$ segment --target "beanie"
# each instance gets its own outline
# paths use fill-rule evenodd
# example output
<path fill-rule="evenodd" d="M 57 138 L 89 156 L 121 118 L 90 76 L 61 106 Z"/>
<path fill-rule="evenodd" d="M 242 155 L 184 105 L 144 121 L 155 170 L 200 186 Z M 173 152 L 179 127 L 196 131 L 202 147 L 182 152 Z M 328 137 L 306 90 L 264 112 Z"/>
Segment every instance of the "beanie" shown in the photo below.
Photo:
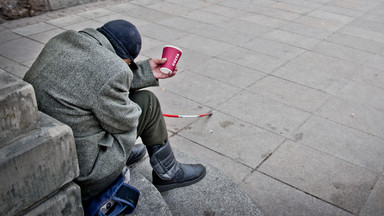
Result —
<path fill-rule="evenodd" d="M 138 56 L 141 49 L 141 43 L 142 45 L 141 37 L 136 27 L 131 23 L 127 21 L 123 20 L 114 20 L 108 22 L 101 27 L 96 29 L 101 33 L 109 40 L 118 56 L 123 59 L 129 59 L 133 62 L 136 57 Z"/>

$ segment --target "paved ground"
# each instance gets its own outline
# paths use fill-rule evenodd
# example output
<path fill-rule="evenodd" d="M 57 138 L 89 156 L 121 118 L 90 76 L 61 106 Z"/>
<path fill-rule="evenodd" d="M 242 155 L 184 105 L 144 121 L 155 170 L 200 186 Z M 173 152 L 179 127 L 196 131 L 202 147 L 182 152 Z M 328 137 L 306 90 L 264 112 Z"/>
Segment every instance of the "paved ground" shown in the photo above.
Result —
<path fill-rule="evenodd" d="M 162 45 L 171 44 L 181 47 L 184 52 L 179 65 L 180 71 L 174 78 L 161 81 L 161 88 L 152 88 L 163 104 L 163 112 L 171 114 L 197 114 L 213 112 L 213 117 L 197 119 L 167 119 L 171 143 L 175 149 L 185 151 L 218 168 L 231 177 L 266 215 L 384 215 L 384 5 L 384 1 L 380 0 L 217 0 L 138 0 L 134 1 L 107 1 L 89 4 L 49 13 L 36 17 L 7 22 L 0 25 L 0 67 L 20 77 L 27 71 L 49 38 L 67 29 L 80 30 L 87 27 L 98 27 L 111 19 L 126 19 L 136 24 L 142 34 L 144 43 L 140 60 L 149 57 L 160 58 Z"/>

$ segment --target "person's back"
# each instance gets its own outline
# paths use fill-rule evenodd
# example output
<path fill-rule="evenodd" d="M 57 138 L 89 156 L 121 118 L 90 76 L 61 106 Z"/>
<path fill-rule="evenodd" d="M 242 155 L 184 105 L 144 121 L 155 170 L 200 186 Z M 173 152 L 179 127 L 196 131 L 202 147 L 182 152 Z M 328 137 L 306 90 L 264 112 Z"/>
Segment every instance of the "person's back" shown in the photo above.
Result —
<path fill-rule="evenodd" d="M 136 26 L 124 20 L 115 20 L 109 22 L 97 29 L 86 29 L 80 32 L 68 31 L 60 34 L 49 41 L 32 66 L 25 75 L 24 80 L 32 84 L 35 90 L 39 110 L 59 120 L 71 127 L 74 135 L 80 170 L 80 176 L 75 180 L 81 187 L 83 205 L 86 206 L 113 185 L 122 173 L 124 167 L 138 160 L 144 156 L 146 147 L 152 168 L 153 183 L 160 191 L 164 191 L 193 184 L 204 178 L 206 172 L 205 167 L 200 164 L 187 164 L 179 163 L 174 156 L 168 139 L 168 135 L 160 104 L 156 96 L 149 91 L 140 89 L 151 86 L 159 86 L 159 79 L 169 78 L 175 75 L 177 70 L 166 74 L 160 71 L 161 65 L 165 63 L 168 59 L 150 59 L 136 63 L 134 61 L 141 49 L 141 38 Z M 139 147 L 135 143 L 139 136 L 144 144 Z"/>
<path fill-rule="evenodd" d="M 121 90 L 129 91 L 129 84 L 133 76 L 129 68 L 116 54 L 107 39 L 94 29 L 87 29 L 81 32 L 67 31 L 55 37 L 49 41 L 35 62 L 25 76 L 24 80 L 32 84 L 35 89 L 39 110 L 70 126 L 74 133 L 81 173 L 78 179 L 81 185 L 85 184 L 105 188 L 109 184 L 104 182 L 110 182 L 109 179 L 114 179 L 120 174 L 126 159 L 125 151 L 119 151 L 115 148 L 130 148 L 127 142 L 125 146 L 117 142 L 112 135 L 114 132 L 118 133 L 123 129 L 130 131 L 131 143 L 135 141 L 136 135 L 136 129 L 130 127 L 137 125 L 137 119 L 140 114 L 140 109 L 137 105 L 132 103 L 130 108 L 131 114 L 124 119 L 125 123 L 117 130 L 107 126 L 106 124 L 118 124 L 118 121 L 109 123 L 103 112 L 119 112 L 119 110 L 106 110 L 107 107 L 101 107 L 105 102 L 99 102 L 110 91 L 109 84 L 121 83 Z M 99 146 L 109 147 L 101 156 Z M 104 168 L 103 163 L 109 166 Z M 106 121 L 104 125 L 100 120 Z"/>

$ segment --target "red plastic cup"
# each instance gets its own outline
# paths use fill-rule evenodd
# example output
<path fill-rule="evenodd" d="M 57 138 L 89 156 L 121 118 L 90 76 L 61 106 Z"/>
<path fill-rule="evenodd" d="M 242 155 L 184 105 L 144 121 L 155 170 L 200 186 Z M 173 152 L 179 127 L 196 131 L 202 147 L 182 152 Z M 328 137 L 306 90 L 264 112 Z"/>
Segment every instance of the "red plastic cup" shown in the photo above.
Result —
<path fill-rule="evenodd" d="M 182 50 L 179 48 L 174 46 L 168 45 L 167 45 L 163 47 L 162 59 L 163 58 L 167 58 L 167 61 L 162 65 L 161 66 L 160 71 L 166 74 L 170 74 L 169 73 L 174 71 L 177 64 L 182 54 Z"/>

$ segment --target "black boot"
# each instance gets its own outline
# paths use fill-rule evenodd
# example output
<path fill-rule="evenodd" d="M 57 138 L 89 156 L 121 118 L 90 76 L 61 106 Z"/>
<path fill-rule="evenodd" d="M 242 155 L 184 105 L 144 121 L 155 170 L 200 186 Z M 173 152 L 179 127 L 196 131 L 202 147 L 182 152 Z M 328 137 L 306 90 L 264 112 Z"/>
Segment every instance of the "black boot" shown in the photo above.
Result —
<path fill-rule="evenodd" d="M 127 166 L 129 166 L 139 161 L 145 156 L 146 152 L 145 145 L 143 144 L 135 144 L 132 149 L 129 157 L 126 163 Z"/>
<path fill-rule="evenodd" d="M 206 170 L 204 166 L 200 164 L 184 164 L 177 162 L 175 158 L 172 150 L 170 145 L 168 141 L 163 145 L 147 146 L 148 152 L 150 156 L 150 162 L 153 169 L 152 174 L 152 178 L 154 186 L 161 192 L 169 190 L 174 188 L 186 186 L 193 184 L 203 179 L 206 173 Z"/>

